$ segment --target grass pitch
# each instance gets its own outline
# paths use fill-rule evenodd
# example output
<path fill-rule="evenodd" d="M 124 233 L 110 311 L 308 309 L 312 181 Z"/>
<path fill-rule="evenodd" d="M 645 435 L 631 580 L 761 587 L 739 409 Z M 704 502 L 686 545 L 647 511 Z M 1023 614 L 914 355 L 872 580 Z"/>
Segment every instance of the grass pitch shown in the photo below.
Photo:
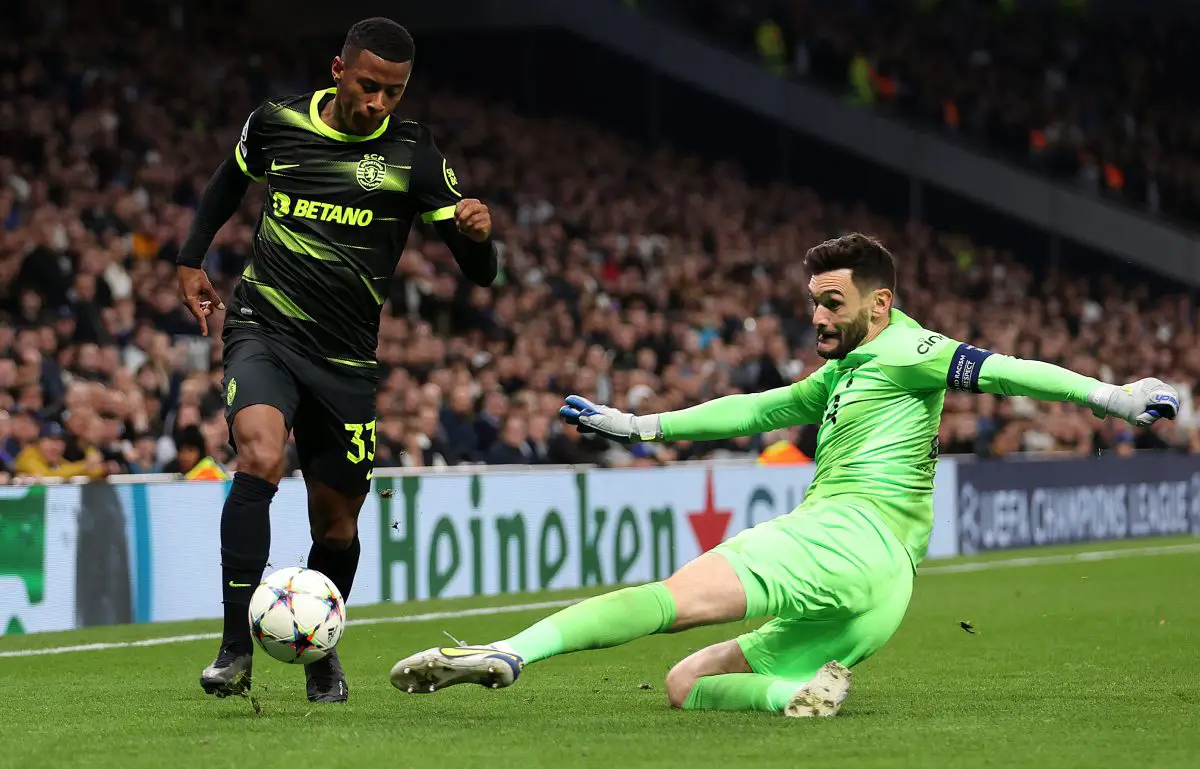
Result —
<path fill-rule="evenodd" d="M 216 640 L 204 639 L 162 645 L 0 658 L 0 767 L 323 767 L 552 767 L 768 766 L 937 767 L 1193 767 L 1200 752 L 1200 599 L 1200 550 L 1195 539 L 1129 543 L 1127 548 L 1169 544 L 1171 551 L 1108 559 L 1012 564 L 1011 558 L 1123 548 L 1112 544 L 991 556 L 994 568 L 955 572 L 939 561 L 919 578 L 907 622 L 884 652 L 856 668 L 855 687 L 839 718 L 808 721 L 758 714 L 677 712 L 667 709 L 662 681 L 669 666 L 692 651 L 752 626 L 751 622 L 646 639 L 619 649 L 570 655 L 531 666 L 513 688 L 496 692 L 461 686 L 428 697 L 400 694 L 386 680 L 393 661 L 415 650 L 449 642 L 442 630 L 474 643 L 508 636 L 552 610 L 545 609 L 349 627 L 340 648 L 352 696 L 347 706 L 311 705 L 304 698 L 303 671 L 258 654 L 255 675 L 256 708 L 249 700 L 206 698 L 198 686 L 198 673 L 215 652 Z M 0 638 L 0 652 L 215 632 L 217 622 L 198 622 Z M 350 609 L 352 619 L 393 617 L 570 598 L 570 593 Z"/>

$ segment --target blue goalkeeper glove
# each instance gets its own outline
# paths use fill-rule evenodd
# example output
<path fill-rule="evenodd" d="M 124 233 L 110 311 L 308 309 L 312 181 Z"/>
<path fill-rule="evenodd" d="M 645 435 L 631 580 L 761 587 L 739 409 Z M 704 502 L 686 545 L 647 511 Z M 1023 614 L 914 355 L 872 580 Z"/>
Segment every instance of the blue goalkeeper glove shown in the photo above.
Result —
<path fill-rule="evenodd" d="M 580 433 L 594 433 L 624 444 L 661 440 L 662 436 L 659 414 L 635 416 L 609 406 L 596 404 L 578 395 L 570 395 L 565 400 L 565 404 L 560 410 L 559 414 L 567 423 L 578 426 Z"/>
<path fill-rule="evenodd" d="M 1155 378 L 1147 378 L 1122 386 L 1104 384 L 1089 395 L 1088 400 L 1094 414 L 1098 417 L 1116 416 L 1135 426 L 1148 427 L 1160 419 L 1174 420 L 1179 410 L 1179 395 L 1175 388 Z"/>

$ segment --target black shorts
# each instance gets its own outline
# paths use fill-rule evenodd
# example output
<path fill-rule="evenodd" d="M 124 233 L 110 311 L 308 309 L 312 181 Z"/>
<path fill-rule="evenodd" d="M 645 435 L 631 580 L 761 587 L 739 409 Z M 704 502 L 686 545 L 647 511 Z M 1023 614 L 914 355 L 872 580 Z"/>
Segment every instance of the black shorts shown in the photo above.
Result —
<path fill-rule="evenodd" d="M 226 415 L 230 428 L 230 443 L 236 448 L 233 437 L 234 416 L 244 407 L 261 404 L 269 405 L 282 412 L 287 429 L 293 432 L 301 470 L 305 476 L 349 495 L 362 495 L 368 492 L 373 471 L 376 442 L 376 395 L 379 385 L 378 378 L 360 371 L 349 371 L 334 363 L 324 363 L 293 349 L 274 337 L 252 328 L 227 326 L 224 335 L 224 376 Z"/>

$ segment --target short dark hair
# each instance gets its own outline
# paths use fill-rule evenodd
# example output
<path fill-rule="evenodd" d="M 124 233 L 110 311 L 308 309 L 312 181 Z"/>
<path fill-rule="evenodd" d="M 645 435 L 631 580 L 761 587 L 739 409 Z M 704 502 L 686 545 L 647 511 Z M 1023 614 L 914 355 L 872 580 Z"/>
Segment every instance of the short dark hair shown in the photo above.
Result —
<path fill-rule="evenodd" d="M 412 37 L 406 28 L 392 20 L 382 17 L 373 17 L 356 22 L 350 29 L 346 37 L 343 48 L 343 59 L 351 62 L 361 50 L 368 50 L 384 60 L 395 63 L 411 62 L 415 53 L 415 45 Z"/>
<path fill-rule="evenodd" d="M 861 289 L 873 290 L 880 288 L 886 288 L 894 292 L 896 287 L 896 269 L 895 258 L 877 238 L 857 233 L 852 233 L 820 243 L 808 250 L 803 263 L 811 276 L 839 269 L 851 269 L 854 283 Z"/>
<path fill-rule="evenodd" d="M 207 451 L 206 442 L 203 433 L 197 425 L 190 425 L 181 429 L 175 437 L 176 447 L 177 451 L 187 447 L 195 449 L 202 455 Z"/>

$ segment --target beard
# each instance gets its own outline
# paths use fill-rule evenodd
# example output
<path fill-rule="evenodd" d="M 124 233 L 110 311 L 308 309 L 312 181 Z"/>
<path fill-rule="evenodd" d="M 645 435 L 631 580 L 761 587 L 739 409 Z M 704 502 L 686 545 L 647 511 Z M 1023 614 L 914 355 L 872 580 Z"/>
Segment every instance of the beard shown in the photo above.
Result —
<path fill-rule="evenodd" d="M 836 328 L 831 332 L 825 332 L 826 336 L 819 331 L 818 342 L 828 339 L 836 339 L 837 345 L 831 350 L 823 351 L 818 347 L 817 352 L 819 356 L 827 360 L 839 360 L 844 358 L 852 351 L 861 344 L 869 332 L 870 320 L 870 313 L 869 308 L 865 308 L 854 319 Z"/>

